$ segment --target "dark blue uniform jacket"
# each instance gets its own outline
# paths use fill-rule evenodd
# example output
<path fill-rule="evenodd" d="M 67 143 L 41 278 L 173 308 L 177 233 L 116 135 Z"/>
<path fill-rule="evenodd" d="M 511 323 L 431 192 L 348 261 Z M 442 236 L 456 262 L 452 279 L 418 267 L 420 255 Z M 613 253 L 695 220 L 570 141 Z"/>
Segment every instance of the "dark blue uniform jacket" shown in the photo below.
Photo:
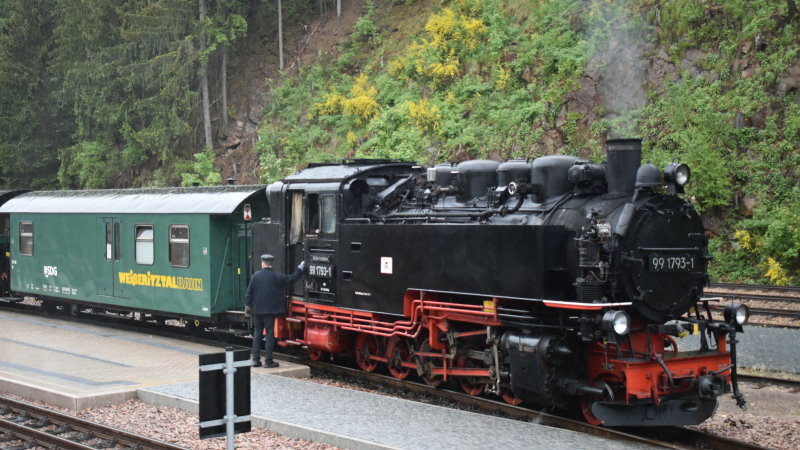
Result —
<path fill-rule="evenodd" d="M 288 275 L 268 269 L 260 270 L 254 274 L 250 281 L 246 295 L 245 304 L 252 306 L 252 314 L 286 314 L 285 286 L 293 283 L 299 279 L 303 272 L 299 268 L 294 272 Z"/>

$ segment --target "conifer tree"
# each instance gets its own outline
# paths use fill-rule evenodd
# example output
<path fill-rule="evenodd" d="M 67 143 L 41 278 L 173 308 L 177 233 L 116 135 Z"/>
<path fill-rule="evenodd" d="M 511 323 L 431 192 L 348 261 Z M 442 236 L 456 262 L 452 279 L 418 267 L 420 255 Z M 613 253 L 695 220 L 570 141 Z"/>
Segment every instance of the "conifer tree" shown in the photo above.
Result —
<path fill-rule="evenodd" d="M 53 78 L 48 54 L 52 44 L 53 17 L 50 12 L 53 0 L 6 0 L 0 10 L 0 101 L 0 183 L 3 188 L 53 188 L 58 165 L 57 148 L 69 141 L 69 116 L 60 106 L 49 101 L 57 81 Z"/>

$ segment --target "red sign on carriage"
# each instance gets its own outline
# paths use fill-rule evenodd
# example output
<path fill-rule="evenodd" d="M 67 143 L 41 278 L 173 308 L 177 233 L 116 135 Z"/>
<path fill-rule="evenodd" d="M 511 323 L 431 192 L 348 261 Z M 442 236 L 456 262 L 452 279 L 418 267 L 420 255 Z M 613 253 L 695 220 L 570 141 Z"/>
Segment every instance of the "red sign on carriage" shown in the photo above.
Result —
<path fill-rule="evenodd" d="M 251 219 L 251 209 L 250 204 L 244 204 L 243 214 L 245 222 L 246 221 L 250 221 Z"/>

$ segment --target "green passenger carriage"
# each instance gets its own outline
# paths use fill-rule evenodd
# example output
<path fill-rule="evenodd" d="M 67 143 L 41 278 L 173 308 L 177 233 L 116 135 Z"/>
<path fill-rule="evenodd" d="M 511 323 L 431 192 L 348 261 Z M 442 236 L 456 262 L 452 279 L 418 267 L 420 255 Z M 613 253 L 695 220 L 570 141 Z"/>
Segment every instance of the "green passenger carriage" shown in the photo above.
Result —
<path fill-rule="evenodd" d="M 0 207 L 0 216 L 8 217 L 12 292 L 41 298 L 53 305 L 83 304 L 114 310 L 137 310 L 163 317 L 219 321 L 227 310 L 240 310 L 251 271 L 251 221 L 270 215 L 263 186 L 223 186 L 222 187 L 79 191 L 32 192 L 15 197 Z"/>
<path fill-rule="evenodd" d="M 9 219 L 8 214 L 4 214 L 0 213 L 0 297 L 7 297 L 11 295 L 10 288 L 10 274 L 9 259 L 10 255 L 9 240 Z M 27 190 L 2 190 L 0 193 L 0 207 L 9 200 L 23 193 L 28 192 Z"/>

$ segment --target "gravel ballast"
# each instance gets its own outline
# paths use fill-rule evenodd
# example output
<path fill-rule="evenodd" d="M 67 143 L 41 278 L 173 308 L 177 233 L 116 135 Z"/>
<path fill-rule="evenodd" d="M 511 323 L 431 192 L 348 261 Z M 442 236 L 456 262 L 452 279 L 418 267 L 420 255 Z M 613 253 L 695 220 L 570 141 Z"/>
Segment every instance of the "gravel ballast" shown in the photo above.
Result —
<path fill-rule="evenodd" d="M 716 415 L 702 424 L 692 428 L 733 439 L 751 443 L 773 449 L 800 449 L 800 403 L 798 393 L 788 388 L 771 386 L 767 387 L 745 382 L 741 387 L 748 399 L 748 412 L 740 411 L 727 395 L 720 399 L 720 408 Z M 87 409 L 75 412 L 48 406 L 53 409 L 100 423 L 138 433 L 153 438 L 192 449 L 226 449 L 226 441 L 224 437 L 202 440 L 198 439 L 198 429 L 199 423 L 197 415 L 174 408 L 150 405 L 137 400 L 131 400 L 111 406 Z M 235 446 L 240 449 L 336 449 L 336 446 L 285 437 L 267 430 L 254 428 L 252 432 L 236 435 Z M 309 381 L 381 394 L 406 397 L 414 400 L 438 403 L 437 399 L 419 398 L 418 394 L 403 395 L 397 389 L 389 389 L 387 393 L 383 388 L 345 381 L 340 378 L 316 374 Z"/>

